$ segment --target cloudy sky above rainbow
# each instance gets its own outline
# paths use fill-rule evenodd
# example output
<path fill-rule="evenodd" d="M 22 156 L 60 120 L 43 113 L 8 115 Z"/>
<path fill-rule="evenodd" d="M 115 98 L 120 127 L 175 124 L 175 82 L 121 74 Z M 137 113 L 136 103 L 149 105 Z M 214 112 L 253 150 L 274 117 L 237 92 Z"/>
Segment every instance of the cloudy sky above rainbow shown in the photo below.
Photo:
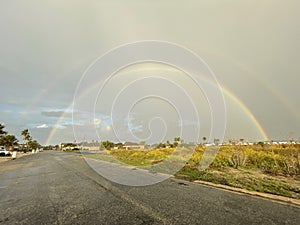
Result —
<path fill-rule="evenodd" d="M 90 1 L 76 0 L 71 3 L 66 1 L 22 1 L 13 0 L 0 2 L 0 82 L 0 123 L 6 124 L 6 130 L 14 134 L 21 140 L 20 134 L 22 130 L 28 128 L 33 136 L 42 144 L 55 144 L 63 142 L 102 140 L 123 141 L 133 141 L 146 140 L 150 142 L 163 141 L 179 135 L 182 127 L 191 127 L 183 138 L 188 141 L 193 141 L 194 137 L 196 120 L 192 112 L 195 105 L 199 116 L 200 137 L 209 136 L 211 121 L 209 106 L 203 94 L 196 89 L 185 74 L 173 68 L 149 63 L 130 67 L 116 73 L 99 96 L 99 84 L 103 81 L 101 77 L 97 78 L 76 96 L 76 88 L 83 74 L 93 61 L 111 49 L 124 44 L 144 40 L 161 40 L 179 44 L 193 51 L 205 61 L 215 74 L 223 94 L 227 110 L 225 140 L 242 138 L 250 141 L 300 139 L 300 91 L 299 87 L 300 77 L 300 28 L 298 24 L 300 17 L 300 2 L 296 0 L 281 1 L 277 0 L 260 1 L 256 0 L 233 1 L 221 0 L 186 1 L 178 0 L 154 1 L 138 0 Z M 156 97 L 143 99 L 132 105 L 128 114 L 121 113 L 126 107 L 126 96 L 136 96 L 136 100 L 142 97 L 142 93 L 148 91 L 150 87 Z M 184 106 L 190 102 L 185 99 L 187 92 L 193 104 L 185 106 L 192 110 L 181 118 L 176 111 L 176 106 Z M 98 96 L 93 108 L 84 108 L 84 102 L 96 93 Z M 74 107 L 74 95 L 80 103 L 82 107 Z M 165 101 L 168 96 L 177 100 L 172 102 Z M 127 88 L 120 97 L 120 91 L 125 85 Z M 110 110 L 114 102 L 114 111 Z"/>

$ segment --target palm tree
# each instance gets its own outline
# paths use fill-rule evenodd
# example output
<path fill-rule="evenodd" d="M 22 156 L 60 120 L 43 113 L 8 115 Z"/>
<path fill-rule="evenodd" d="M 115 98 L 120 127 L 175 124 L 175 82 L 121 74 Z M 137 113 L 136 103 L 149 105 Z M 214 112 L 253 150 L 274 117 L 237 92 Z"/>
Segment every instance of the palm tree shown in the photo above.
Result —
<path fill-rule="evenodd" d="M 32 139 L 29 133 L 29 131 L 30 130 L 26 129 L 22 131 L 21 134 L 23 137 L 23 143 L 25 146 L 25 143 L 27 148 L 28 146 L 28 144 Z"/>

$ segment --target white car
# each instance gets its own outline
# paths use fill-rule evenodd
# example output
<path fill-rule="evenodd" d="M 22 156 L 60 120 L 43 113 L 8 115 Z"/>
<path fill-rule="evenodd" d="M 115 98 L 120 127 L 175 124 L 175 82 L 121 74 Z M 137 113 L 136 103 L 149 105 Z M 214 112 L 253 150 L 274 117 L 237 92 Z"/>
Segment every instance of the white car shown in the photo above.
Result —
<path fill-rule="evenodd" d="M 0 156 L 11 156 L 12 154 L 9 150 L 8 152 L 4 146 L 1 146 L 0 149 Z"/>

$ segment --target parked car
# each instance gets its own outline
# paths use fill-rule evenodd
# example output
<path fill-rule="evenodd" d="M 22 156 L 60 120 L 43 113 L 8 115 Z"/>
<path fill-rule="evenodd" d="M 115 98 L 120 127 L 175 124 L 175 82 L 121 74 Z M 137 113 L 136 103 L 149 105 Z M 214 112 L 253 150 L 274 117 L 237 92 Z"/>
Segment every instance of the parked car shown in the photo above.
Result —
<path fill-rule="evenodd" d="M 0 149 L 0 156 L 11 156 L 12 154 L 9 150 L 8 152 L 4 146 L 1 146 Z"/>

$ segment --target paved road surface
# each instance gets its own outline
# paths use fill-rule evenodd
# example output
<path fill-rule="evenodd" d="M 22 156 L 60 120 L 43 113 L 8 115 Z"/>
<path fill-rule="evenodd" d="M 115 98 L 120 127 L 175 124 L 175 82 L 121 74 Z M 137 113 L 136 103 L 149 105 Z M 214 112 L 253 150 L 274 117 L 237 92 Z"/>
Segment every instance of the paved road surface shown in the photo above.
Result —
<path fill-rule="evenodd" d="M 196 184 L 189 183 L 174 179 L 169 179 L 158 184 L 142 187 L 131 187 L 113 183 L 106 180 L 90 168 L 85 161 L 76 154 L 55 152 L 45 152 L 23 157 L 13 161 L 0 163 L 0 224 L 127 224 L 261 224 L 300 224 L 300 208 L 260 198 L 226 191 Z"/>

